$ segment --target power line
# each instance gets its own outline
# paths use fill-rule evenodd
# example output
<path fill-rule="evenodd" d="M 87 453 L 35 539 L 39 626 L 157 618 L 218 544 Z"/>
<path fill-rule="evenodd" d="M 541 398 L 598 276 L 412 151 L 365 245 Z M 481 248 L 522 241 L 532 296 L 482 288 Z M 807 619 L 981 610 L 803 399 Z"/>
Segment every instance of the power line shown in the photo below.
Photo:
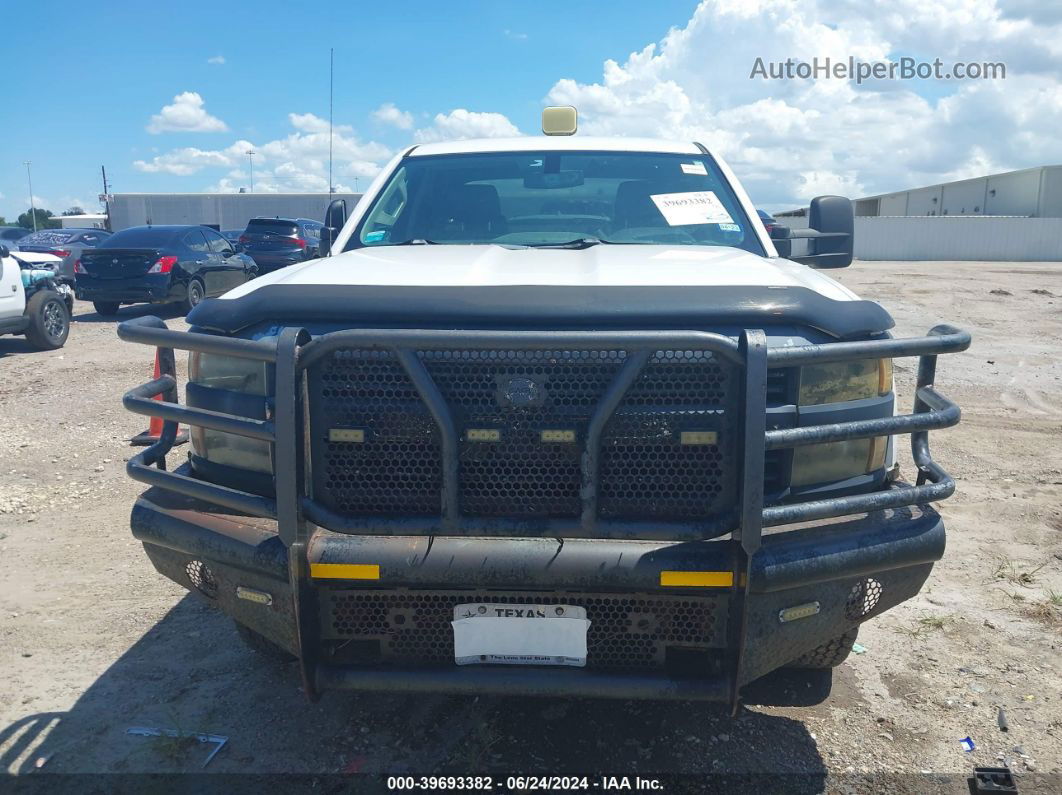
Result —
<path fill-rule="evenodd" d="M 36 213 L 32 186 L 31 169 L 31 161 L 24 161 L 27 171 L 27 175 L 29 187 L 31 210 L 31 215 L 34 232 L 37 232 Z"/>
<path fill-rule="evenodd" d="M 250 192 L 253 193 L 254 191 L 253 174 L 253 157 L 256 153 L 253 149 L 249 149 L 246 153 L 249 159 L 250 183 Z"/>
<path fill-rule="evenodd" d="M 334 192 L 333 181 L 333 94 L 334 72 L 334 48 L 330 48 L 330 68 L 329 91 L 329 157 L 328 178 L 329 192 L 330 196 Z"/>

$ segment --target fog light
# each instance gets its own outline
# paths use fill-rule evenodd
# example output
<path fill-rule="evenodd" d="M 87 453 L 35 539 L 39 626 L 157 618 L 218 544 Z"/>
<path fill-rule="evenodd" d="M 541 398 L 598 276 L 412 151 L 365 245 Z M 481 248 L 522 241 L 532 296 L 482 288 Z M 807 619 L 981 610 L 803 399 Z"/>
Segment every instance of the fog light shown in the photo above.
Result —
<path fill-rule="evenodd" d="M 779 611 L 778 617 L 780 622 L 785 623 L 809 617 L 820 613 L 820 603 L 816 601 L 783 609 Z"/>

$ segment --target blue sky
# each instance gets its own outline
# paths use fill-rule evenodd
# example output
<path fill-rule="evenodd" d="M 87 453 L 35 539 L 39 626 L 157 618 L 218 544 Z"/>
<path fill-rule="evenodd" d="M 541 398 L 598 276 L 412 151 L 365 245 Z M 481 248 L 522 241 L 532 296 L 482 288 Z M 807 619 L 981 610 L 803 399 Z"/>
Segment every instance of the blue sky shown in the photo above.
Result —
<path fill-rule="evenodd" d="M 794 206 L 824 192 L 858 196 L 1062 161 L 1062 5 L 1028 0 L 680 0 L 589 2 L 336 3 L 310 8 L 266 0 L 249 3 L 187 1 L 176 11 L 144 10 L 161 4 L 13 5 L 4 12 L 6 36 L 0 56 L 5 82 L 4 123 L 0 125 L 0 214 L 12 221 L 29 204 L 24 160 L 33 162 L 33 189 L 41 205 L 58 213 L 74 202 L 95 211 L 103 163 L 114 192 L 234 191 L 249 184 L 246 149 L 253 146 L 255 191 L 322 191 L 327 189 L 328 48 L 335 47 L 336 184 L 341 190 L 364 186 L 397 149 L 414 141 L 536 132 L 543 104 L 574 104 L 580 109 L 580 133 L 699 140 L 729 161 L 757 204 L 770 210 Z M 902 55 L 928 60 L 1004 62 L 1007 78 L 976 81 L 767 81 L 749 77 L 754 60 L 831 58 L 879 61 Z"/>
<path fill-rule="evenodd" d="M 415 118 L 458 107 L 502 113 L 524 131 L 535 131 L 542 100 L 559 75 L 588 81 L 597 76 L 606 57 L 620 58 L 686 21 L 696 4 L 690 0 L 632 3 L 620 13 L 602 12 L 604 5 L 571 2 L 337 3 L 304 6 L 271 0 L 245 4 L 191 0 L 180 4 L 180 11 L 144 11 L 155 3 L 63 4 L 44 20 L 40 4 L 19 3 L 4 10 L 4 28 L 22 35 L 6 36 L 2 53 L 5 107 L 24 121 L 0 126 L 0 214 L 10 220 L 27 208 L 28 188 L 24 160 L 32 160 L 33 190 L 57 213 L 62 199 L 92 202 L 101 191 L 100 164 L 105 165 L 114 192 L 197 191 L 214 181 L 202 172 L 186 177 L 137 171 L 131 163 L 177 147 L 223 147 L 239 137 L 257 143 L 290 135 L 289 113 L 311 113 L 328 118 L 328 47 L 335 47 L 335 123 L 352 125 L 363 138 L 398 147 L 409 139 L 401 130 L 372 123 L 368 114 L 385 102 L 397 103 Z M 208 112 L 225 121 L 231 133 L 170 132 L 153 135 L 144 130 L 152 115 L 185 90 L 200 93 Z M 60 57 L 39 57 L 42 45 Z M 220 55 L 226 63 L 210 64 L 206 59 Z"/>

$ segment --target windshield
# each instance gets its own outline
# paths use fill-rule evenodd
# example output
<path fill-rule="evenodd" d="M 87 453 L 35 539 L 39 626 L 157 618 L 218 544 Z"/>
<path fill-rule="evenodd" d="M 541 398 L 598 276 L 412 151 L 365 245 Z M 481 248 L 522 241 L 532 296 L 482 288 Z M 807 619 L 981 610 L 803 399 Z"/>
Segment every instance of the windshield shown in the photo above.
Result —
<path fill-rule="evenodd" d="M 727 246 L 741 248 L 761 255 L 765 253 L 733 192 L 709 156 L 618 152 L 568 152 L 542 151 L 407 157 L 386 183 L 345 248 L 426 243 L 580 247 L 600 243 Z"/>

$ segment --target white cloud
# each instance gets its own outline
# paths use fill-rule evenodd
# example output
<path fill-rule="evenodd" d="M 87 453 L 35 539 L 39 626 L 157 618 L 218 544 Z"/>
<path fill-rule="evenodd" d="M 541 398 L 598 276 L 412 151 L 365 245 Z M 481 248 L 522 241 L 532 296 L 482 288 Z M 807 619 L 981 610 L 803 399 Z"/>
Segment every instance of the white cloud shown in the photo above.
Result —
<path fill-rule="evenodd" d="M 211 115 L 205 110 L 203 98 L 197 92 L 183 92 L 175 96 L 172 104 L 164 106 L 158 114 L 153 115 L 146 128 L 149 133 L 156 134 L 164 132 L 223 132 L 228 130 L 227 125 L 220 119 Z"/>
<path fill-rule="evenodd" d="M 145 160 L 134 160 L 133 167 L 142 172 L 189 176 L 209 169 L 225 169 L 225 175 L 206 187 L 208 191 L 231 192 L 250 187 L 250 165 L 247 150 L 253 150 L 254 192 L 328 192 L 328 121 L 310 113 L 289 113 L 288 119 L 294 131 L 288 136 L 258 144 L 239 139 L 224 149 L 205 150 L 193 147 L 178 148 Z M 349 125 L 335 125 L 333 132 L 333 180 L 338 190 L 347 191 L 351 188 L 338 180 L 345 177 L 370 178 L 379 173 L 380 164 L 392 156 L 392 150 L 377 142 L 360 140 Z"/>
<path fill-rule="evenodd" d="M 518 40 L 528 40 L 528 34 L 511 30 L 506 28 L 503 32 L 506 37 L 511 39 Z"/>
<path fill-rule="evenodd" d="M 429 127 L 417 129 L 413 135 L 414 141 L 420 143 L 475 138 L 511 137 L 521 135 L 519 130 L 504 114 L 489 112 L 475 112 L 459 108 L 447 114 L 439 113 L 434 117 L 433 124 Z"/>
<path fill-rule="evenodd" d="M 386 102 L 370 114 L 373 119 L 380 123 L 392 125 L 400 129 L 407 130 L 411 129 L 413 125 L 413 117 L 409 112 L 403 111 L 396 107 L 394 103 Z"/>
<path fill-rule="evenodd" d="M 223 55 L 216 55 L 208 58 L 206 62 L 213 65 L 223 65 L 227 62 Z"/>
<path fill-rule="evenodd" d="M 154 157 L 149 161 L 137 160 L 132 164 L 137 170 L 149 173 L 165 173 L 181 176 L 188 176 L 208 167 L 231 167 L 241 162 L 240 157 L 246 158 L 246 152 L 254 147 L 250 142 L 240 140 L 223 150 L 205 150 L 192 147 L 179 148 Z"/>
<path fill-rule="evenodd" d="M 311 113 L 300 114 L 296 113 L 288 113 L 289 122 L 298 130 L 309 133 L 327 133 L 329 129 L 329 125 L 328 120 L 319 117 Z M 352 132 L 352 127 L 345 125 L 334 125 L 334 131 L 348 133 Z"/>
<path fill-rule="evenodd" d="M 1041 6 L 1027 0 L 901 0 L 870 7 L 862 0 L 703 0 L 687 23 L 621 61 L 606 60 L 600 81 L 587 84 L 560 78 L 549 91 L 547 104 L 572 104 L 579 108 L 582 134 L 639 135 L 700 141 L 728 159 L 757 204 L 778 207 L 799 204 L 821 191 L 866 195 L 962 176 L 1054 162 L 1062 158 L 1062 88 L 1057 77 L 1062 65 L 1062 27 L 1052 24 L 1058 15 L 1038 12 Z M 871 61 L 901 55 L 932 61 L 1004 61 L 1007 65 L 1007 80 L 947 82 L 939 99 L 918 94 L 928 86 L 914 80 L 859 85 L 842 80 L 776 80 L 749 79 L 757 56 L 767 61 L 856 58 Z"/>

